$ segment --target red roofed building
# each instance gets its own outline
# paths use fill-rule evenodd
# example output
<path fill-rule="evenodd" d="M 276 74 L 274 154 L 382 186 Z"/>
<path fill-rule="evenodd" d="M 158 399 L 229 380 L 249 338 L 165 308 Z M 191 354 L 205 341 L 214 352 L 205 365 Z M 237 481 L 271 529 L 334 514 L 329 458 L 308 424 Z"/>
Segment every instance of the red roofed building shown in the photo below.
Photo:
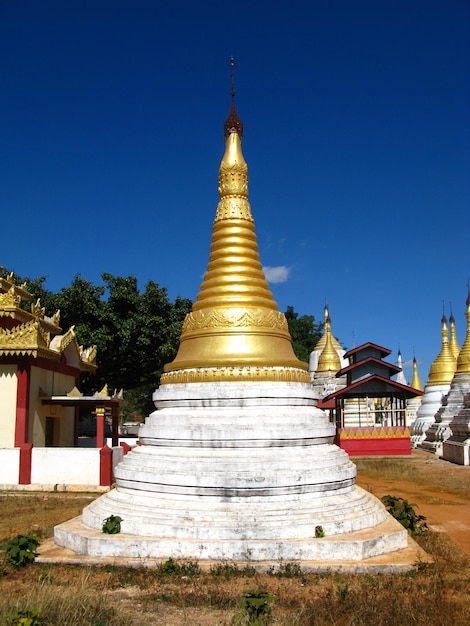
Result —
<path fill-rule="evenodd" d="M 326 410 L 330 409 L 330 418 L 336 422 L 337 430 L 337 444 L 352 456 L 371 455 L 406 455 L 411 454 L 410 433 L 406 418 L 406 404 L 408 399 L 422 395 L 422 391 L 390 379 L 401 371 L 399 367 L 383 360 L 392 351 L 373 343 L 368 342 L 345 353 L 344 358 L 348 358 L 351 364 L 337 372 L 337 377 L 346 376 L 346 386 L 320 400 L 318 406 Z"/>

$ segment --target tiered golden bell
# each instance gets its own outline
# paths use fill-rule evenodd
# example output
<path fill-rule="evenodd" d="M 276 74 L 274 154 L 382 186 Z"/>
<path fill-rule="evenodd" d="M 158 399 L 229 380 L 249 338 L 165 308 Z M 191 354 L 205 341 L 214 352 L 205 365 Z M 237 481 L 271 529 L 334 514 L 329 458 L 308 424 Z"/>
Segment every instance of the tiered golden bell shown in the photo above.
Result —
<path fill-rule="evenodd" d="M 298 360 L 293 350 L 285 316 L 279 311 L 264 275 L 260 261 L 254 223 L 248 199 L 248 169 L 241 150 L 241 139 L 238 129 L 234 126 L 227 136 L 225 153 L 219 169 L 219 202 L 214 223 L 209 264 L 191 313 L 185 319 L 178 352 L 174 361 L 164 367 L 167 373 L 190 368 L 258 368 L 283 367 L 307 370 L 307 364 Z M 164 381 L 170 382 L 168 375 L 164 375 Z"/>

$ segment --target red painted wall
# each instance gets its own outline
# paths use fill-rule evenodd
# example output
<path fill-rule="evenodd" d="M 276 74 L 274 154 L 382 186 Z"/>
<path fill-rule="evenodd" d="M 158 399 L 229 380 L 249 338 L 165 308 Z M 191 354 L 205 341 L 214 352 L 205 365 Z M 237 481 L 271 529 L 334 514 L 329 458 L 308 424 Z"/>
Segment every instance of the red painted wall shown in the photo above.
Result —
<path fill-rule="evenodd" d="M 344 450 L 351 456 L 380 456 L 411 455 L 411 445 L 409 436 L 403 438 L 384 438 L 376 439 L 372 438 L 362 439 L 349 439 L 343 438 L 339 440 L 339 447 Z"/>

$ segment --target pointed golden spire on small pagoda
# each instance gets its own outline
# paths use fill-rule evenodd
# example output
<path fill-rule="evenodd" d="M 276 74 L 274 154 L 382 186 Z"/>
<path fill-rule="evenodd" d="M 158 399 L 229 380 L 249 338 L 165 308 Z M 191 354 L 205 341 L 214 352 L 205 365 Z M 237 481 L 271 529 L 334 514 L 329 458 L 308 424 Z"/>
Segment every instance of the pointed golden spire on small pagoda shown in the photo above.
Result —
<path fill-rule="evenodd" d="M 466 302 L 467 310 L 466 309 L 467 325 L 466 336 L 462 347 L 459 354 L 457 361 L 457 367 L 456 372 L 460 374 L 463 373 L 470 373 L 470 290 L 469 288 Z"/>
<path fill-rule="evenodd" d="M 219 170 L 219 202 L 214 220 L 209 264 L 192 311 L 185 319 L 178 352 L 174 361 L 166 366 L 161 382 L 170 383 L 188 380 L 186 375 L 176 376 L 177 371 L 198 368 L 190 380 L 209 381 L 233 378 L 233 371 L 223 373 L 222 368 L 245 368 L 236 376 L 252 380 L 253 368 L 295 368 L 291 379 L 309 383 L 308 365 L 298 360 L 293 350 L 285 316 L 279 312 L 263 272 L 259 255 L 254 223 L 248 198 L 248 169 L 241 150 L 243 125 L 236 112 L 233 73 L 235 63 L 231 58 L 232 100 L 230 113 L 224 125 L 225 151 Z M 277 379 L 273 372 L 265 371 L 261 374 L 257 370 L 256 379 Z M 217 372 L 204 372 L 209 368 L 220 368 Z"/>
<path fill-rule="evenodd" d="M 460 352 L 460 347 L 457 340 L 456 336 L 455 319 L 451 310 L 449 319 L 450 329 L 450 340 L 449 345 L 452 353 L 457 360 Z"/>
<path fill-rule="evenodd" d="M 450 349 L 448 337 L 447 319 L 444 314 L 441 320 L 442 327 L 441 331 L 442 339 L 442 345 L 440 353 L 432 364 L 429 373 L 428 384 L 434 385 L 443 384 L 450 384 L 454 375 L 456 367 L 456 360 Z"/>
<path fill-rule="evenodd" d="M 323 374 L 329 373 L 333 375 L 341 369 L 341 364 L 339 356 L 333 345 L 331 330 L 331 319 L 329 315 L 327 307 L 326 306 L 325 321 L 325 332 L 324 334 L 326 338 L 324 347 L 319 357 L 317 368 L 314 375 Z"/>
<path fill-rule="evenodd" d="M 323 350 L 326 344 L 326 325 L 329 318 L 330 320 L 329 313 L 329 308 L 327 303 L 325 303 L 324 312 L 324 331 L 320 339 L 315 346 L 314 351 Z M 334 350 L 343 350 L 342 346 L 333 334 L 331 334 L 331 340 Z"/>
<path fill-rule="evenodd" d="M 411 387 L 420 391 L 423 391 L 423 387 L 419 376 L 416 357 L 414 355 L 413 362 L 413 376 L 412 378 Z"/>

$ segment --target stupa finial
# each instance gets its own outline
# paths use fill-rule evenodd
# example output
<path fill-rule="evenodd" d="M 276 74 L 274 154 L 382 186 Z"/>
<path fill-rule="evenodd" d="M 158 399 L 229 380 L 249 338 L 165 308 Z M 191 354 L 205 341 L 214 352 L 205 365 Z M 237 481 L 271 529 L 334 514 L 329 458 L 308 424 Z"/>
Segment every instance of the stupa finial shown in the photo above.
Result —
<path fill-rule="evenodd" d="M 243 124 L 238 115 L 236 110 L 235 103 L 235 91 L 234 72 L 235 62 L 233 56 L 231 56 L 230 64 L 231 68 L 230 76 L 231 80 L 231 109 L 228 117 L 224 125 L 224 140 L 227 141 L 228 136 L 232 133 L 237 133 L 242 141 L 243 139 Z"/>

